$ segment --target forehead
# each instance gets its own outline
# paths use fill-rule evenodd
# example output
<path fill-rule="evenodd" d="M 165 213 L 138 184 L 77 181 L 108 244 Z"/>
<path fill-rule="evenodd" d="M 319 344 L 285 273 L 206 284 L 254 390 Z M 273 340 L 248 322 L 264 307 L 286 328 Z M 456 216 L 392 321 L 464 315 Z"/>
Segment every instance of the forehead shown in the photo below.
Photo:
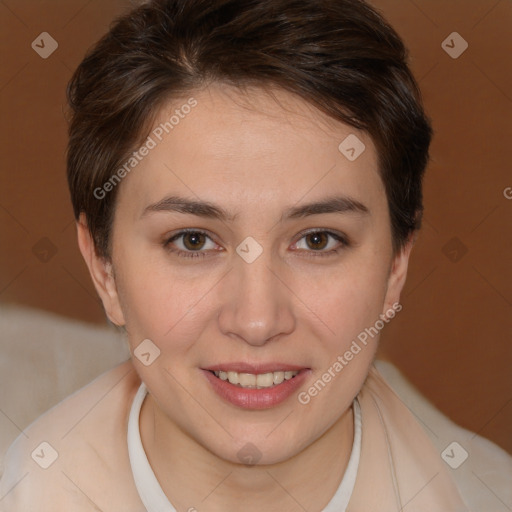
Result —
<path fill-rule="evenodd" d="M 134 208 L 144 208 L 144 204 L 159 200 L 165 193 L 180 192 L 214 202 L 231 203 L 233 207 L 256 202 L 263 206 L 294 203 L 306 195 L 311 201 L 334 189 L 354 197 L 378 198 L 385 193 L 379 176 L 376 151 L 369 136 L 327 116 L 302 99 L 283 90 L 264 90 L 260 88 L 240 89 L 216 83 L 202 90 L 166 104 L 160 109 L 149 136 L 152 148 L 123 182 L 119 199 L 123 204 L 128 196 Z M 347 158 L 345 139 L 358 152 L 365 148 L 355 160 Z"/>

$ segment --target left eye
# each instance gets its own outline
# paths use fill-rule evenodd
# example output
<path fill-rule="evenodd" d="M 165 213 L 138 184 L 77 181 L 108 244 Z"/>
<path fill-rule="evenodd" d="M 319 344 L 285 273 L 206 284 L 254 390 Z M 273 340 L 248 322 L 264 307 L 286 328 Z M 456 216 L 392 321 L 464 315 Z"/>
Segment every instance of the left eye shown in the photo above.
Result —
<path fill-rule="evenodd" d="M 334 252 L 339 245 L 346 245 L 345 240 L 337 234 L 326 231 L 316 231 L 307 233 L 295 244 L 295 248 L 302 250 L 307 250 L 317 252 Z"/>

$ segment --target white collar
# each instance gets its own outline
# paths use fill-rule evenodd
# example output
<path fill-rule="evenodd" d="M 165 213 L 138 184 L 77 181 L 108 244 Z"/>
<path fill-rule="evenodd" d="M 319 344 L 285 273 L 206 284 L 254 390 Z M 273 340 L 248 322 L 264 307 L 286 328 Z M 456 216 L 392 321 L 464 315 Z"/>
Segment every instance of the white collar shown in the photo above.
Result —
<path fill-rule="evenodd" d="M 148 392 L 145 384 L 141 383 L 132 404 L 128 422 L 128 433 L 127 437 L 129 457 L 132 471 L 137 490 L 147 512 L 177 512 L 164 493 L 149 463 L 141 441 L 139 426 L 139 419 L 141 406 Z M 344 476 L 335 494 L 322 512 L 345 512 L 354 489 L 361 451 L 361 414 L 359 402 L 356 397 L 353 402 L 354 422 L 354 440 L 350 457 Z"/>

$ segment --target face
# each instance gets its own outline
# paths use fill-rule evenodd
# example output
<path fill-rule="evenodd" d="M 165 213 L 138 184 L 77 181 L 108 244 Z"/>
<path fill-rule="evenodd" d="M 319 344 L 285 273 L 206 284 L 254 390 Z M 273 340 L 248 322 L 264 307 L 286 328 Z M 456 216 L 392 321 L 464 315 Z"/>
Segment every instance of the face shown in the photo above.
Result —
<path fill-rule="evenodd" d="M 343 417 L 363 383 L 375 353 L 378 336 L 360 335 L 375 324 L 397 302 L 405 278 L 409 248 L 393 257 L 387 199 L 379 174 L 375 147 L 367 135 L 328 118 L 298 98 L 283 91 L 274 91 L 274 97 L 260 89 L 253 89 L 249 97 L 237 89 L 214 86 L 190 95 L 197 102 L 167 133 L 159 129 L 187 99 L 167 105 L 160 113 L 151 135 L 155 145 L 121 183 L 112 230 L 112 266 L 96 259 L 85 229 L 79 230 L 81 247 L 111 321 L 126 327 L 132 352 L 149 354 L 132 360 L 158 406 L 161 418 L 222 459 L 239 463 L 240 451 L 254 444 L 262 465 L 287 460 L 312 444 Z M 366 146 L 356 159 L 348 159 L 337 146 L 352 133 Z"/>

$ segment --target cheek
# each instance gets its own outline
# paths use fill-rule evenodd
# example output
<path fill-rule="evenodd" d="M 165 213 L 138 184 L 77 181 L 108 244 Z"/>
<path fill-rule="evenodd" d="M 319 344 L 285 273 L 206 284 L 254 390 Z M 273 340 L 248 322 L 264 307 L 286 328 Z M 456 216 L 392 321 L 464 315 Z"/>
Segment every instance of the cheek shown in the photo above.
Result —
<path fill-rule="evenodd" d="M 306 298 L 305 303 L 314 313 L 322 326 L 318 332 L 318 337 L 331 345 L 329 352 L 340 350 L 349 345 L 364 329 L 373 325 L 379 318 L 385 297 L 387 278 L 387 268 L 382 262 L 370 257 L 366 258 L 359 256 L 343 264 L 297 281 L 297 296 Z"/>
<path fill-rule="evenodd" d="M 117 282 L 121 305 L 126 321 L 126 327 L 132 347 L 136 347 L 140 341 L 147 338 L 151 340 L 163 351 L 171 351 L 175 354 L 190 347 L 197 338 L 201 330 L 201 324 L 211 315 L 210 292 L 215 283 L 214 275 L 193 276 L 186 272 L 171 272 L 160 263 L 143 262 L 134 257 L 132 260 L 126 259 L 119 263 L 120 270 Z"/>

